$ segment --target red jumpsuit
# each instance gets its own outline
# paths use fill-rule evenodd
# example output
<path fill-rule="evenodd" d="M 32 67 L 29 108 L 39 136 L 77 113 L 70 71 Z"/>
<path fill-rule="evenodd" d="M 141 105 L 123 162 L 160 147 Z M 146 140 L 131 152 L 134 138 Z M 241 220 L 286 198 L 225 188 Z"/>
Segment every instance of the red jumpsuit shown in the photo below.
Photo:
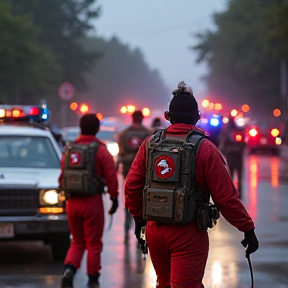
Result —
<path fill-rule="evenodd" d="M 146 237 L 150 254 L 157 276 L 157 287 L 165 288 L 169 287 L 178 288 L 203 288 L 202 280 L 208 255 L 209 244 L 207 231 L 203 231 L 197 230 L 193 222 L 183 225 L 172 225 L 158 224 L 152 221 L 148 221 L 146 228 Z M 213 200 L 226 220 L 240 231 L 244 232 L 254 228 L 254 224 L 251 218 L 237 196 L 237 192 L 229 175 L 225 167 L 223 159 L 218 150 L 209 140 L 205 139 L 200 145 L 196 159 L 196 180 L 204 191 L 210 191 Z M 143 193 L 143 188 L 145 183 L 147 139 L 141 146 L 126 178 L 125 185 L 125 197 L 126 205 L 136 221 L 143 221 L 142 213 Z M 186 124 L 172 124 L 167 129 L 167 134 L 186 134 L 196 127 Z"/>
<path fill-rule="evenodd" d="M 72 264 L 77 270 L 80 266 L 81 261 L 85 248 L 87 251 L 87 274 L 92 275 L 97 275 L 101 267 L 101 263 L 100 254 L 102 250 L 102 238 L 104 227 L 104 209 L 102 195 L 80 196 L 71 195 L 69 199 L 66 203 L 66 208 L 70 231 L 72 235 L 72 242 L 65 259 L 64 264 Z M 118 197 L 118 184 L 115 164 L 113 158 L 107 149 L 105 145 L 100 145 L 96 155 L 95 170 L 97 175 L 105 179 L 109 194 L 113 197 Z M 97 138 L 91 135 L 82 135 L 74 142 L 84 144 L 88 144 L 94 141 L 101 142 Z M 65 154 L 63 154 L 61 165 L 62 171 L 59 178 L 59 183 L 61 182 L 64 166 Z"/>

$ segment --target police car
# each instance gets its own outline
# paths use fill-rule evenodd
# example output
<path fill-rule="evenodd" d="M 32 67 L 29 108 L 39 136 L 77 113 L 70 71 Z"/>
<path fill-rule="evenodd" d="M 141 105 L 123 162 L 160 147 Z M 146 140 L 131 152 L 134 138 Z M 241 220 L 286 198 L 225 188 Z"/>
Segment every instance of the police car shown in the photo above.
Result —
<path fill-rule="evenodd" d="M 49 111 L 45 103 L 38 106 L 22 106 L 0 105 L 0 241 L 11 240 L 42 240 L 47 244 L 51 244 L 54 259 L 63 259 L 70 245 L 70 236 L 67 218 L 65 211 L 65 192 L 58 189 L 58 178 L 61 172 L 60 163 L 62 154 L 58 144 L 49 129 L 42 124 L 49 119 Z"/>

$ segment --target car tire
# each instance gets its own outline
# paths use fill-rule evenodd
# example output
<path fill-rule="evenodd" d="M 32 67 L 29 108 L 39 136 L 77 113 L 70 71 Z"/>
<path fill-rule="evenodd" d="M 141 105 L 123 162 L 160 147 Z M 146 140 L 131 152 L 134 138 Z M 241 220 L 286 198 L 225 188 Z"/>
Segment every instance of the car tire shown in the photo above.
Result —
<path fill-rule="evenodd" d="M 61 260 L 65 259 L 67 252 L 70 246 L 71 241 L 70 238 L 70 233 L 56 233 L 58 234 L 53 234 L 53 236 L 51 237 L 49 242 L 51 243 L 53 259 L 56 260 Z"/>

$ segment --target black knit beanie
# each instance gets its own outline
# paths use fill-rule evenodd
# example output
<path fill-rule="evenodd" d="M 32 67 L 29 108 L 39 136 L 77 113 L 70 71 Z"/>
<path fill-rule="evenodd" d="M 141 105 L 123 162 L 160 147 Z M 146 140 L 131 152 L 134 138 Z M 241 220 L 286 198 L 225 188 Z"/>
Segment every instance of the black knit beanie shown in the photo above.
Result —
<path fill-rule="evenodd" d="M 138 110 L 136 110 L 132 115 L 133 122 L 136 123 L 141 124 L 143 120 L 144 117 L 142 111 Z"/>
<path fill-rule="evenodd" d="M 194 122 L 198 120 L 199 114 L 198 108 L 198 104 L 196 100 L 193 95 L 192 89 L 190 87 L 186 87 L 186 85 L 183 81 L 179 83 L 178 88 L 172 92 L 174 96 L 171 101 L 169 105 L 169 110 L 168 114 L 170 118 L 171 123 L 178 123 L 195 124 Z"/>
<path fill-rule="evenodd" d="M 99 119 L 97 118 L 95 114 L 86 114 L 82 116 L 80 120 L 80 124 L 81 134 L 84 135 L 94 135 L 98 132 L 100 123 Z"/>

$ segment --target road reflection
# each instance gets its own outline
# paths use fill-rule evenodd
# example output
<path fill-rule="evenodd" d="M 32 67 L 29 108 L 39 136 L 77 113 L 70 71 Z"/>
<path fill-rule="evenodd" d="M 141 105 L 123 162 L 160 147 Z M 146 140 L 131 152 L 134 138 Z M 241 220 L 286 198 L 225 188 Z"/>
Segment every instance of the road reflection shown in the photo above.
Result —
<path fill-rule="evenodd" d="M 279 164 L 280 162 L 278 157 L 272 157 L 271 160 L 271 185 L 274 187 L 278 187 L 279 185 Z"/>
<path fill-rule="evenodd" d="M 217 288 L 221 286 L 220 285 L 222 281 L 222 267 L 220 263 L 220 261 L 214 261 L 212 265 L 212 286 L 213 288 Z"/>
<path fill-rule="evenodd" d="M 288 191 L 287 187 L 288 161 L 279 157 L 263 155 L 251 155 L 245 159 L 245 169 L 243 203 L 255 222 L 257 217 L 257 232 L 261 245 L 259 251 L 252 256 L 253 263 L 255 287 L 268 288 L 282 288 L 287 287 L 287 253 L 288 249 L 287 232 Z M 108 195 L 103 196 L 105 207 L 106 223 L 103 240 L 104 248 L 102 255 L 102 269 L 100 278 L 101 288 L 156 288 L 156 274 L 149 253 L 145 261 L 137 243 L 133 228 L 130 232 L 130 240 L 128 244 L 124 245 L 124 211 L 123 178 L 120 183 L 119 210 L 115 216 L 113 222 L 112 229 L 107 229 L 110 219 L 107 213 L 111 206 L 111 202 Z M 63 266 L 62 261 L 55 263 L 52 258 L 51 247 L 41 242 L 14 242 L 0 242 L 0 288 L 16 287 L 43 288 L 52 288 L 59 287 Z M 203 281 L 205 288 L 238 288 L 251 287 L 251 281 L 249 268 L 245 254 L 245 250 L 240 243 L 244 234 L 232 226 L 221 216 L 216 226 L 208 232 L 210 245 L 208 260 Z M 87 288 L 86 261 L 86 252 L 81 265 L 77 272 L 74 283 L 74 288 Z"/>
<path fill-rule="evenodd" d="M 212 277 L 211 282 L 212 282 L 210 286 L 206 286 L 207 288 L 211 287 L 212 288 L 221 288 L 225 287 L 229 288 L 236 287 L 237 281 L 237 274 L 236 265 L 233 261 L 227 265 L 227 263 L 225 264 L 221 264 L 221 261 L 214 261 L 212 265 Z"/>
<path fill-rule="evenodd" d="M 258 159 L 257 157 L 253 155 L 248 158 L 248 169 L 249 173 L 248 173 L 249 193 L 249 205 L 248 210 L 253 220 L 256 221 L 257 215 L 257 203 L 258 185 L 259 174 L 258 176 L 259 169 L 258 164 Z"/>
<path fill-rule="evenodd" d="M 221 216 L 217 225 L 213 229 L 209 230 L 208 229 L 210 246 L 208 259 L 205 274 L 203 281 L 205 288 L 237 288 L 238 283 L 239 279 L 238 274 L 239 273 L 237 264 L 239 257 L 244 256 L 244 254 L 240 256 L 239 246 L 235 247 L 235 243 L 239 243 L 239 239 L 242 237 L 242 233 L 237 230 L 229 224 L 228 225 L 227 221 Z"/>
<path fill-rule="evenodd" d="M 280 168 L 280 161 L 279 157 L 262 157 L 251 155 L 248 159 L 247 163 L 248 175 L 247 174 L 248 180 L 248 190 L 249 204 L 248 209 L 251 216 L 256 222 L 257 218 L 257 212 L 259 187 L 259 181 L 263 182 L 266 181 L 270 181 L 271 187 L 275 188 L 279 188 Z M 277 203 L 277 193 L 273 193 L 273 204 Z M 275 209 L 277 210 L 277 206 Z"/>
<path fill-rule="evenodd" d="M 147 256 L 146 263 L 145 272 L 146 278 L 146 282 L 144 287 L 142 288 L 155 288 L 156 286 L 156 277 L 157 279 L 153 265 L 149 256 Z"/>

